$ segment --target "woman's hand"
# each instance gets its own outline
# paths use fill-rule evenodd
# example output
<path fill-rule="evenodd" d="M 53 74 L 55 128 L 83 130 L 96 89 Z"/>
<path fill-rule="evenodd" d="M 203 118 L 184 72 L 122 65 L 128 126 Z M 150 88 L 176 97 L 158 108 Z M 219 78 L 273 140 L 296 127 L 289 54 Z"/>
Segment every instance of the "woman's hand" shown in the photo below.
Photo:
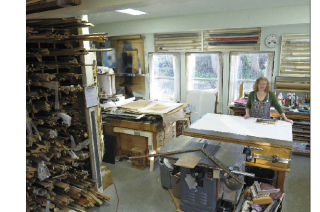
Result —
<path fill-rule="evenodd" d="M 292 126 L 293 124 L 293 120 L 287 118 L 284 112 L 283 114 L 282 112 L 281 116 L 284 121 L 291 123 Z"/>
<path fill-rule="evenodd" d="M 250 109 L 248 108 L 245 109 L 245 114 L 244 118 L 247 119 L 251 116 L 249 115 L 250 113 Z"/>
<path fill-rule="evenodd" d="M 293 121 L 293 120 L 286 118 L 285 117 L 284 121 L 291 123 L 292 126 L 294 122 Z"/>

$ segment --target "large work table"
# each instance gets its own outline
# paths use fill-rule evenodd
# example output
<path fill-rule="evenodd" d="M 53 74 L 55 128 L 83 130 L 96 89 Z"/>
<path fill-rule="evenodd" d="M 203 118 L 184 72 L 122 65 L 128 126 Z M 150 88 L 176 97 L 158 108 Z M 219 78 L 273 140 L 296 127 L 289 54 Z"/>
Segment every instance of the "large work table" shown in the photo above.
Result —
<path fill-rule="evenodd" d="M 293 150 L 293 154 L 297 154 L 301 155 L 310 156 L 310 147 L 311 149 L 310 142 L 310 112 L 300 112 L 286 111 L 285 113 L 287 117 L 287 118 L 291 119 L 295 122 L 294 123 L 292 127 L 293 138 L 293 142 L 296 142 L 295 148 Z M 244 116 L 245 114 L 245 108 L 244 106 L 240 106 L 230 105 L 229 108 L 233 111 L 233 115 L 238 116 Z M 275 110 L 270 109 L 270 117 L 279 119 L 282 116 Z"/>
<path fill-rule="evenodd" d="M 262 148 L 263 150 L 252 149 L 252 153 L 269 157 L 276 156 L 283 159 L 290 159 L 292 148 L 292 127 L 290 123 L 282 121 L 278 121 L 274 124 L 257 123 L 255 118 L 244 119 L 243 117 L 227 115 L 207 113 L 207 114 L 197 121 L 184 131 L 184 135 L 220 141 L 224 142 L 240 144 L 253 147 Z M 276 172 L 277 185 L 282 191 L 284 185 L 285 173 L 290 171 L 290 163 L 276 162 L 269 160 L 258 158 L 246 163 L 247 166 L 253 166 L 263 168 L 270 169 Z"/>

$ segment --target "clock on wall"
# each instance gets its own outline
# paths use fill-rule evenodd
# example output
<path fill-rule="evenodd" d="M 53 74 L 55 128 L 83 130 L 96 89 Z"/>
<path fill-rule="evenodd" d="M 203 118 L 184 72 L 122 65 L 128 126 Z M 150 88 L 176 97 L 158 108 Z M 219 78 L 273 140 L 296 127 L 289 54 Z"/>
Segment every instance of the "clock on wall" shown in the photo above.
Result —
<path fill-rule="evenodd" d="M 276 35 L 275 34 L 272 34 L 268 35 L 265 39 L 265 44 L 268 48 L 272 48 L 276 47 L 276 46 L 278 43 L 278 39 Z"/>

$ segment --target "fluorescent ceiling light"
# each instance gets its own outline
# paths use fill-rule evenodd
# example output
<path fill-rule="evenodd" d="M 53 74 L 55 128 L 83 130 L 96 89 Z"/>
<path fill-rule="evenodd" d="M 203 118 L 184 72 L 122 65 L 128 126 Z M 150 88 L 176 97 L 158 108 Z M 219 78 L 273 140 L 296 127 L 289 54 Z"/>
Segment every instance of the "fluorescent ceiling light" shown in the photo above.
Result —
<path fill-rule="evenodd" d="M 127 8 L 129 9 L 117 10 L 115 11 L 117 12 L 124 13 L 132 15 L 143 15 L 147 13 L 145 12 L 133 9 Z"/>

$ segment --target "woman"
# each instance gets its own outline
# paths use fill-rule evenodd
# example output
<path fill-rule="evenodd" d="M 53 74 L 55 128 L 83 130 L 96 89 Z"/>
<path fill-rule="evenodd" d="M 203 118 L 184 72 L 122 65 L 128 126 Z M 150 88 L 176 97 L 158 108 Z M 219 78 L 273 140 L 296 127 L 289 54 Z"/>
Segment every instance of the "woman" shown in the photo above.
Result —
<path fill-rule="evenodd" d="M 246 119 L 250 117 L 269 119 L 270 119 L 270 108 L 271 106 L 275 107 L 278 112 L 280 113 L 283 120 L 289 122 L 293 125 L 293 121 L 287 118 L 283 110 L 279 104 L 275 95 L 270 90 L 268 79 L 264 77 L 259 77 L 256 81 L 254 85 L 254 91 L 252 91 L 249 95 L 248 101 L 246 107 L 246 113 L 244 117 Z"/>

